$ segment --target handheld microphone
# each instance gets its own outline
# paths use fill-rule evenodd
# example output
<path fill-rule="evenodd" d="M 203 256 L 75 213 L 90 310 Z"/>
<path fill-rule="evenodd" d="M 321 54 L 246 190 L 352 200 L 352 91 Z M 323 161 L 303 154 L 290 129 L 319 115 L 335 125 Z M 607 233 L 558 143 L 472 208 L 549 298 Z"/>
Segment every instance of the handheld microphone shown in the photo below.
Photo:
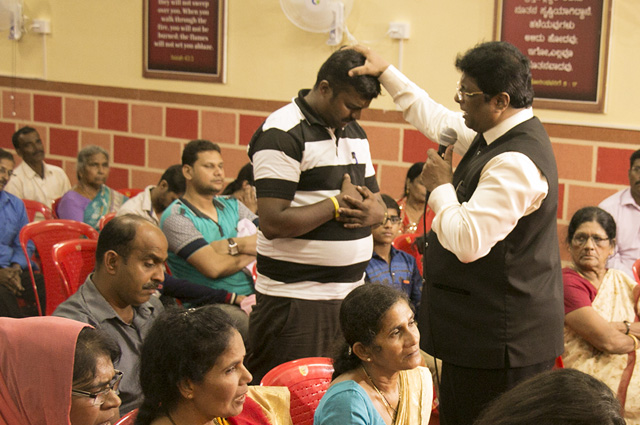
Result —
<path fill-rule="evenodd" d="M 457 141 L 458 135 L 455 129 L 451 128 L 445 128 L 440 134 L 439 138 L 439 142 L 438 155 L 444 158 L 444 155 L 448 146 L 456 143 Z"/>

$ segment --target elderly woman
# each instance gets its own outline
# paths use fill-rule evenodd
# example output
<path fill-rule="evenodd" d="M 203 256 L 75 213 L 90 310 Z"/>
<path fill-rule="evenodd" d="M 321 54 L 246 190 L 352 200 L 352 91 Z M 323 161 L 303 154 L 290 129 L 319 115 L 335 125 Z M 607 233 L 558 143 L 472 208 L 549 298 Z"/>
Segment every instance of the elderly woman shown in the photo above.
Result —
<path fill-rule="evenodd" d="M 637 304 L 639 292 L 636 284 L 623 272 L 605 267 L 607 259 L 614 251 L 616 232 L 616 225 L 611 215 L 598 207 L 585 207 L 575 213 L 569 224 L 567 241 L 573 264 L 563 270 L 563 277 L 565 297 L 565 350 L 563 357 L 565 366 L 583 371 L 605 382 L 617 395 L 625 411 L 625 417 L 629 424 L 640 424 L 640 364 L 636 359 L 640 326 L 637 317 Z"/>
<path fill-rule="evenodd" d="M 136 425 L 214 425 L 231 424 L 254 425 L 284 425 L 291 424 L 288 389 L 281 387 L 248 387 L 252 377 L 243 364 L 245 349 L 242 339 L 229 315 L 212 305 L 195 309 L 175 309 L 165 311 L 154 323 L 143 344 L 140 363 L 140 379 L 144 400 L 136 418 Z"/>
<path fill-rule="evenodd" d="M 426 188 L 418 177 L 420 176 L 425 162 L 419 162 L 414 164 L 408 169 L 405 182 L 403 197 L 397 201 L 401 211 L 402 226 L 399 233 L 403 234 L 424 233 L 423 215 L 425 211 L 426 192 Z M 429 230 L 435 214 L 427 206 L 426 222 L 427 230 Z"/>
<path fill-rule="evenodd" d="M 334 379 L 315 412 L 314 425 L 340 425 L 344 424 L 369 425 L 393 424 L 398 425 L 416 425 L 429 423 L 433 397 L 431 374 L 427 368 L 420 367 L 421 359 L 419 344 L 420 337 L 414 317 L 405 294 L 388 286 L 376 284 L 366 284 L 355 289 L 344 299 L 340 311 L 340 322 L 345 343 L 334 360 Z"/>
<path fill-rule="evenodd" d="M 127 198 L 120 193 L 105 185 L 109 175 L 109 154 L 99 146 L 87 146 L 78 153 L 77 162 L 77 173 L 78 183 L 60 199 L 57 205 L 57 214 L 59 218 L 68 219 L 84 222 L 97 229 L 100 218 L 108 213 L 117 211 Z"/>
<path fill-rule="evenodd" d="M 19 319 L 0 318 L 0 407 L 0 424 L 12 425 L 102 425 L 115 422 L 119 416 L 120 400 L 118 396 L 118 387 L 122 374 L 113 368 L 113 363 L 120 355 L 119 347 L 108 336 L 82 323 L 67 319 L 49 316 Z"/>

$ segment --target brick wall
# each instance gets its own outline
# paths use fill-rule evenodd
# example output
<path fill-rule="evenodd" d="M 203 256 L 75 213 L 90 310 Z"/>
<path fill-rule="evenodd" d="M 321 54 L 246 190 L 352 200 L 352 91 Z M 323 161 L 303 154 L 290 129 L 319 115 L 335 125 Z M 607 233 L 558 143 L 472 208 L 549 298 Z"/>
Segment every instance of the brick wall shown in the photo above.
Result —
<path fill-rule="evenodd" d="M 113 188 L 138 187 L 156 183 L 163 171 L 169 166 L 180 161 L 181 152 L 185 143 L 196 138 L 208 139 L 221 145 L 228 181 L 232 180 L 241 166 L 247 163 L 246 146 L 255 130 L 269 113 L 286 103 L 281 102 L 116 88 L 18 79 L 0 78 L 2 97 L 0 117 L 0 147 L 12 150 L 11 134 L 23 125 L 35 126 L 45 142 L 47 161 L 63 167 L 74 183 L 75 179 L 75 158 L 79 149 L 91 144 L 102 146 L 111 154 L 111 170 L 108 184 Z M 585 205 L 593 205 L 627 185 L 628 158 L 633 151 L 640 148 L 640 131 L 561 124 L 545 124 L 552 141 L 558 164 L 560 187 L 558 222 L 560 239 L 566 234 L 566 225 L 574 211 Z M 382 191 L 396 197 L 401 194 L 407 168 L 413 163 L 425 160 L 427 147 L 437 146 L 404 121 L 398 111 L 367 110 L 363 112 L 361 124 L 368 133 L 374 163 Z M 567 260 L 566 249 L 562 249 L 563 259 Z"/>

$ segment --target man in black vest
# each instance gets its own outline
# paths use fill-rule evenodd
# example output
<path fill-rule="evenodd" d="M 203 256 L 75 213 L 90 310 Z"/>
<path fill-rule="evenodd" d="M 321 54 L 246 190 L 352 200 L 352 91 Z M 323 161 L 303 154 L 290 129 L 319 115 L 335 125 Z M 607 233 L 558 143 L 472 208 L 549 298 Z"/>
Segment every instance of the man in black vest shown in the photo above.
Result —
<path fill-rule="evenodd" d="M 363 47 L 355 48 L 367 56 L 368 63 L 352 73 L 376 75 L 403 111 L 405 118 L 432 140 L 438 140 L 441 134 L 457 133 L 456 152 L 464 155 L 454 174 L 451 165 L 453 147 L 448 147 L 443 159 L 431 149 L 422 176 L 430 195 L 429 205 L 436 214 L 427 240 L 425 280 L 419 324 L 423 349 L 443 361 L 440 395 L 441 423 L 471 425 L 486 404 L 519 382 L 552 367 L 555 358 L 563 352 L 563 295 L 556 223 L 558 189 L 556 164 L 549 139 L 542 125 L 532 112 L 533 93 L 529 61 L 517 48 L 507 42 L 486 42 L 478 45 L 456 59 L 456 67 L 462 74 L 454 97 L 463 114 L 448 110 L 381 58 Z"/>

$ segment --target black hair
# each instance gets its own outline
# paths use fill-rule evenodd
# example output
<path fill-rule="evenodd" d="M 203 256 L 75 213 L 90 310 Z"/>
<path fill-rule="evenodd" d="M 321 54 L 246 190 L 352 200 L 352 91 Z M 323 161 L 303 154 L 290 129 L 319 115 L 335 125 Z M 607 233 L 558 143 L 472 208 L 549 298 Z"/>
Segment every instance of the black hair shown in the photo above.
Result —
<path fill-rule="evenodd" d="M 368 283 L 354 289 L 346 296 L 341 305 L 339 317 L 342 333 L 344 340 L 336 353 L 333 360 L 334 370 L 333 379 L 346 372 L 360 366 L 361 360 L 350 350 L 357 341 L 367 347 L 371 346 L 375 337 L 381 330 L 383 319 L 388 310 L 399 301 L 403 300 L 409 304 L 406 294 L 392 287 L 380 284 Z"/>
<path fill-rule="evenodd" d="M 13 155 L 9 152 L 1 148 L 0 149 L 0 159 L 7 159 L 13 162 L 15 162 Z"/>
<path fill-rule="evenodd" d="M 522 382 L 496 399 L 488 406 L 474 423 L 474 425 L 622 425 L 626 423 L 622 415 L 619 402 L 609 387 L 594 377 L 574 369 L 558 369 L 539 374 L 532 378 Z"/>
<path fill-rule="evenodd" d="M 79 332 L 75 351 L 73 369 L 73 386 L 87 386 L 94 380 L 97 372 L 97 361 L 100 356 L 107 356 L 114 364 L 120 357 L 121 351 L 118 345 L 106 332 L 89 327 L 85 327 Z"/>
<path fill-rule="evenodd" d="M 182 154 L 182 166 L 186 165 L 193 166 L 197 160 L 199 152 L 214 151 L 221 153 L 219 145 L 207 140 L 203 140 L 199 139 L 190 141 L 185 147 Z"/>
<path fill-rule="evenodd" d="M 390 196 L 386 194 L 382 194 L 381 197 L 387 209 L 392 209 L 396 210 L 397 214 L 400 215 L 400 209 L 396 201 Z"/>
<path fill-rule="evenodd" d="M 364 55 L 352 49 L 343 49 L 334 52 L 323 64 L 318 73 L 314 88 L 315 90 L 323 80 L 328 81 L 334 96 L 341 92 L 345 91 L 352 87 L 358 95 L 367 100 L 371 100 L 379 95 L 381 91 L 380 83 L 376 77 L 366 75 L 356 76 L 352 77 L 348 75 L 349 70 L 365 64 L 366 59 Z"/>
<path fill-rule="evenodd" d="M 24 126 L 15 132 L 12 137 L 12 144 L 17 151 L 20 147 L 20 137 L 23 135 L 29 134 L 33 132 L 38 132 L 35 128 L 27 126 Z"/>
<path fill-rule="evenodd" d="M 533 102 L 534 93 L 529 59 L 524 55 L 512 44 L 502 41 L 493 41 L 479 44 L 469 50 L 463 55 L 458 55 L 455 64 L 456 68 L 468 76 L 474 79 L 487 100 L 491 97 L 503 92 L 509 93 L 510 98 L 510 105 L 516 108 L 523 108 L 530 107 Z"/>
<path fill-rule="evenodd" d="M 567 232 L 567 238 L 566 242 L 570 244 L 576 231 L 580 225 L 586 222 L 597 222 L 604 230 L 611 243 L 616 239 L 616 224 L 614 218 L 606 211 L 598 207 L 592 206 L 587 207 L 584 207 L 575 212 L 570 221 Z"/>
<path fill-rule="evenodd" d="M 242 184 L 246 181 L 252 186 L 254 185 L 253 168 L 252 164 L 249 162 L 242 167 L 238 173 L 237 178 L 226 186 L 221 195 L 230 195 L 242 188 Z"/>
<path fill-rule="evenodd" d="M 632 168 L 636 160 L 640 159 L 640 149 L 632 153 L 632 154 L 630 157 L 630 168 Z"/>
<path fill-rule="evenodd" d="M 169 167 L 163 174 L 160 179 L 160 183 L 163 180 L 167 182 L 168 190 L 177 194 L 181 194 L 185 193 L 186 189 L 186 180 L 182 172 L 182 164 L 176 164 Z"/>
<path fill-rule="evenodd" d="M 144 398 L 136 420 L 136 425 L 149 425 L 157 416 L 165 415 L 174 408 L 182 396 L 178 385 L 186 379 L 201 383 L 205 375 L 215 364 L 218 358 L 227 348 L 236 325 L 226 313 L 214 305 L 208 305 L 197 309 L 187 309 L 175 308 L 167 310 L 156 319 L 143 342 L 140 359 L 140 382 Z"/>
<path fill-rule="evenodd" d="M 106 253 L 111 250 L 115 251 L 126 261 L 131 251 L 136 235 L 138 226 L 144 223 L 150 223 L 145 218 L 132 214 L 127 214 L 115 217 L 107 223 L 101 231 L 98 239 L 96 251 L 96 271 L 102 267 L 103 258 Z"/>
<path fill-rule="evenodd" d="M 423 162 L 417 162 L 412 165 L 407 171 L 406 179 L 405 180 L 403 196 L 408 196 L 408 186 L 407 181 L 412 182 L 420 175 L 424 167 L 425 163 Z"/>

